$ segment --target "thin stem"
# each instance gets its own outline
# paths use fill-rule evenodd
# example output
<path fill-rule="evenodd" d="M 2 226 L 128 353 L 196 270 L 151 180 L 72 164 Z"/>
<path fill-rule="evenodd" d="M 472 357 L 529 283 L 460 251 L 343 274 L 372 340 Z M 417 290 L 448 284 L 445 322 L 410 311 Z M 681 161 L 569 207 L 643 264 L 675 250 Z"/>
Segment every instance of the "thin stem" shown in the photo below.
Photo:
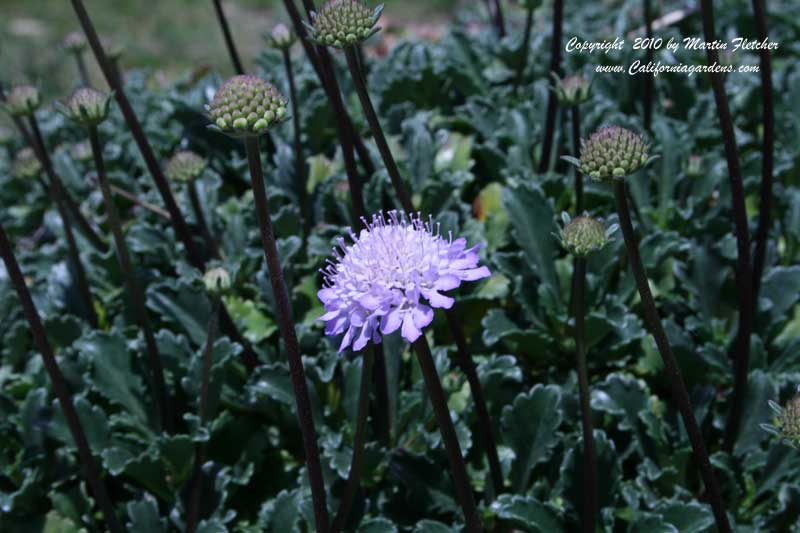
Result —
<path fill-rule="evenodd" d="M 170 220 L 169 213 L 161 208 L 146 201 L 142 200 L 132 193 L 115 185 L 111 185 L 110 188 L 113 193 L 126 199 L 134 204 L 139 206 L 146 210 L 151 212 L 168 221 Z"/>
<path fill-rule="evenodd" d="M 289 89 L 292 112 L 293 139 L 294 145 L 295 181 L 295 186 L 297 193 L 298 201 L 303 219 L 303 230 L 304 240 L 309 235 L 312 222 L 308 194 L 306 188 L 307 187 L 304 162 L 303 158 L 299 111 L 299 105 L 290 53 L 288 49 L 282 49 L 282 53 Z"/>
<path fill-rule="evenodd" d="M 144 293 L 138 282 L 128 248 L 125 241 L 119 216 L 115 206 L 106 174 L 99 135 L 96 127 L 90 127 L 88 132 L 99 182 L 115 246 L 117 256 L 131 303 L 144 337 L 152 387 L 158 402 L 158 416 L 161 428 L 171 434 L 173 430 L 173 420 L 170 400 L 166 390 L 163 368 L 154 335 L 152 326 L 147 313 L 144 297 Z"/>
<path fill-rule="evenodd" d="M 579 105 L 575 104 L 571 106 L 572 124 L 572 133 L 573 155 L 576 159 L 580 157 L 580 140 L 581 130 L 580 119 L 581 121 Z M 582 175 L 576 167 L 575 172 L 575 203 L 576 207 L 575 212 L 576 216 L 580 216 L 584 211 L 583 179 Z"/>
<path fill-rule="evenodd" d="M 107 251 L 106 244 L 84 215 L 63 184 L 55 170 L 35 115 L 29 116 L 30 131 L 29 140 L 33 142 L 31 146 L 57 194 L 75 221 L 78 228 L 94 248 L 100 251 Z"/>
<path fill-rule="evenodd" d="M 524 30 L 522 46 L 522 56 L 518 64 L 514 81 L 513 92 L 516 93 L 522 81 L 525 70 L 528 60 L 530 45 L 530 40 L 533 18 L 533 9 L 529 8 L 527 12 Z"/>
<path fill-rule="evenodd" d="M 500 0 L 493 0 L 494 8 L 494 23 L 499 35 L 501 38 L 506 36 L 506 28 L 502 5 Z"/>
<path fill-rule="evenodd" d="M 644 80 L 643 102 L 644 114 L 644 127 L 647 132 L 651 131 L 654 88 L 654 75 L 650 73 L 644 73 Z M 646 63 L 652 63 L 654 56 L 654 52 L 652 47 L 653 29 L 653 23 L 651 5 L 651 0 L 643 0 L 644 13 L 646 32 L 649 44 L 646 49 Z"/>
<path fill-rule="evenodd" d="M 222 7 L 220 0 L 213 0 L 214 5 L 217 18 L 223 33 L 226 46 L 236 74 L 241 75 L 245 73 L 242 63 L 231 34 L 228 22 Z"/>
<path fill-rule="evenodd" d="M 361 466 L 366 435 L 366 421 L 369 410 L 370 382 L 372 378 L 374 356 L 372 351 L 366 350 L 363 355 L 356 424 L 353 446 L 351 464 L 342 499 L 331 529 L 331 533 L 337 533 L 343 529 L 347 519 L 360 482 Z"/>
<path fill-rule="evenodd" d="M 478 515 L 465 463 L 458 440 L 454 424 L 451 419 L 445 396 L 426 337 L 422 335 L 413 344 L 423 376 L 428 394 L 449 460 L 457 497 L 464 514 L 466 531 L 471 533 L 483 531 Z"/>
<path fill-rule="evenodd" d="M 596 529 L 596 517 L 598 510 L 597 482 L 598 478 L 596 454 L 595 450 L 591 418 L 589 386 L 585 342 L 585 304 L 584 299 L 586 276 L 586 258 L 576 256 L 575 261 L 574 292 L 575 322 L 576 363 L 578 379 L 583 438 L 584 464 L 584 485 L 585 503 L 582 529 L 586 533 L 594 533 Z"/>
<path fill-rule="evenodd" d="M 760 194 L 760 207 L 758 225 L 755 238 L 756 244 L 753 265 L 753 300 L 754 312 L 757 311 L 758 297 L 764 268 L 770 223 L 772 203 L 773 166 L 775 125 L 771 59 L 770 51 L 765 48 L 760 50 L 760 68 L 762 88 L 763 137 L 762 142 L 762 174 Z M 766 6 L 764 0 L 752 0 L 758 40 L 768 39 L 768 32 Z"/>
<path fill-rule="evenodd" d="M 644 312 L 645 321 L 656 343 L 663 362 L 665 371 L 671 382 L 672 394 L 680 412 L 693 450 L 695 460 L 700 469 L 719 533 L 729 533 L 731 530 L 717 480 L 709 460 L 701 432 L 694 415 L 689 396 L 676 360 L 673 354 L 666 334 L 663 328 L 649 285 L 647 277 L 639 252 L 638 245 L 634 232 L 628 207 L 624 180 L 617 179 L 614 184 L 615 198 L 620 224 L 624 238 L 631 267 L 636 281 Z"/>
<path fill-rule="evenodd" d="M 484 448 L 487 457 L 494 494 L 499 496 L 504 490 L 504 479 L 495 440 L 491 419 L 486 402 L 484 391 L 478 375 L 476 366 L 467 346 L 466 338 L 459 319 L 452 308 L 445 313 L 452 334 L 456 342 L 458 363 L 467 378 L 475 406 L 479 429 L 474 435 L 479 444 Z"/>
<path fill-rule="evenodd" d="M 398 198 L 403 209 L 408 213 L 413 213 L 413 206 L 409 195 L 403 183 L 395 160 L 388 145 L 378 118 L 367 90 L 358 62 L 354 47 L 347 47 L 345 51 L 348 67 L 364 113 Z"/>
<path fill-rule="evenodd" d="M 31 330 L 34 342 L 43 359 L 53 390 L 61 408 L 70 433 L 77 448 L 83 474 L 110 530 L 114 533 L 122 533 L 124 529 L 118 520 L 107 488 L 100 475 L 99 470 L 92 454 L 86 434 L 75 409 L 72 395 L 60 370 L 42 324 L 37 310 L 25 283 L 24 277 L 14 255 L 12 246 L 3 228 L 0 224 L 0 254 L 5 264 L 9 279 L 16 292 Z"/>
<path fill-rule="evenodd" d="M 211 311 L 207 326 L 207 335 L 202 357 L 202 367 L 200 389 L 198 404 L 198 416 L 201 428 L 206 425 L 207 417 L 207 402 L 212 362 L 213 348 L 216 337 L 219 320 L 220 297 L 211 297 Z M 194 533 L 198 526 L 200 498 L 202 490 L 202 466 L 205 460 L 206 443 L 195 443 L 195 455 L 191 489 L 187 513 L 187 533 Z"/>
<path fill-rule="evenodd" d="M 557 111 L 558 104 L 555 92 L 551 86 L 549 92 L 544 135 L 542 145 L 541 157 L 538 168 L 538 173 L 545 173 L 548 169 L 550 162 L 550 156 L 552 149 Z M 551 56 L 549 72 L 558 75 L 560 74 L 561 43 L 563 27 L 563 0 L 554 0 L 553 9 L 554 9 L 552 29 Z"/>
<path fill-rule="evenodd" d="M 120 66 L 120 59 L 109 59 L 110 66 L 113 72 L 114 77 L 116 78 L 117 82 L 120 86 L 124 85 L 124 75 L 122 70 Z"/>
<path fill-rule="evenodd" d="M 725 428 L 724 450 L 732 451 L 737 437 L 746 399 L 754 305 L 753 300 L 753 280 L 750 261 L 750 240 L 743 182 L 733 124 L 724 87 L 724 81 L 720 72 L 710 71 L 709 75 L 711 80 L 725 151 L 732 197 L 737 247 L 736 281 L 739 312 L 739 324 L 736 338 L 732 351 L 734 363 L 734 386 L 732 396 L 732 406 Z M 712 0 L 701 0 L 704 35 L 707 42 L 712 42 L 715 37 Z M 707 60 L 710 65 L 718 64 L 718 52 L 710 46 L 707 50 Z"/>
<path fill-rule="evenodd" d="M 83 56 L 83 52 L 75 53 L 75 57 L 79 73 L 81 84 L 86 87 L 90 86 L 88 74 L 85 62 Z"/>
<path fill-rule="evenodd" d="M 54 201 L 61 219 L 67 246 L 67 251 L 74 273 L 76 286 L 84 303 L 86 318 L 92 328 L 97 328 L 99 324 L 98 318 L 94 306 L 94 301 L 84 266 L 80 256 L 79 248 L 75 239 L 70 215 L 67 211 L 65 197 L 67 193 L 63 187 L 59 187 L 60 181 L 53 170 L 51 161 L 39 129 L 35 116 L 31 115 L 29 123 L 33 132 L 34 152 L 38 154 L 38 158 L 49 178 L 49 183 L 44 184 L 49 195 Z"/>
<path fill-rule="evenodd" d="M 391 441 L 391 430 L 392 424 L 388 393 L 387 372 L 385 356 L 384 355 L 383 344 L 375 344 L 373 348 L 374 352 L 374 364 L 373 377 L 375 384 L 375 401 L 373 419 L 374 432 L 385 446 L 389 446 Z"/>
<path fill-rule="evenodd" d="M 217 257 L 220 255 L 214 238 L 207 223 L 197 189 L 196 181 L 191 181 L 187 186 L 187 190 L 190 201 L 195 217 L 196 222 L 200 230 L 207 247 L 211 255 Z"/>
<path fill-rule="evenodd" d="M 113 89 L 115 98 L 131 133 L 139 149 L 143 159 L 169 214 L 172 225 L 176 235 L 183 245 L 189 262 L 196 268 L 203 270 L 204 262 L 194 243 L 193 238 L 185 219 L 177 204 L 162 170 L 146 137 L 139 121 L 127 97 L 121 82 L 121 78 L 117 77 L 105 53 L 96 31 L 85 8 L 82 0 L 71 0 L 75 12 L 108 85 Z M 238 330 L 224 306 L 221 310 L 221 329 L 234 340 L 244 347 L 243 361 L 250 370 L 258 365 L 257 356 L 251 346 Z"/>
<path fill-rule="evenodd" d="M 248 161 L 255 203 L 255 208 L 260 228 L 261 238 L 274 296 L 277 307 L 276 311 L 280 332 L 283 339 L 288 360 L 299 422 L 302 435 L 312 495 L 317 532 L 327 533 L 329 529 L 325 488 L 310 401 L 306 384 L 306 379 L 295 330 L 288 290 L 284 279 L 270 217 L 270 213 L 261 164 L 258 137 L 248 137 L 244 139 Z"/>

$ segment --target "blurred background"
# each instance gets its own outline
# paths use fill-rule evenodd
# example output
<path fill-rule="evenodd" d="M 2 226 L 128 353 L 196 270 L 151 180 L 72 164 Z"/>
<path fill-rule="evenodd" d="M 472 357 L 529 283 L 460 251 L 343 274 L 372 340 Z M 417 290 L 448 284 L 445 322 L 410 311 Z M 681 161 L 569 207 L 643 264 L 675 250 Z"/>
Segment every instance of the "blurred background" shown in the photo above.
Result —
<path fill-rule="evenodd" d="M 149 68 L 157 75 L 168 79 L 196 68 L 209 67 L 228 74 L 231 69 L 222 35 L 216 19 L 212 0 L 85 0 L 85 4 L 100 34 L 125 47 L 121 63 L 124 69 Z M 70 2 L 66 0 L 2 0 L 0 7 L 0 79 L 3 83 L 36 82 L 47 96 L 55 97 L 72 88 L 75 82 L 74 63 L 63 51 L 63 37 L 70 32 L 80 30 Z M 223 0 L 223 6 L 242 57 L 251 60 L 263 46 L 261 35 L 278 23 L 288 20 L 281 0 Z M 423 20 L 425 25 L 442 24 L 463 0 L 383 0 L 392 16 L 389 25 Z M 102 86 L 100 73 L 93 61 L 88 61 L 90 77 Z"/>

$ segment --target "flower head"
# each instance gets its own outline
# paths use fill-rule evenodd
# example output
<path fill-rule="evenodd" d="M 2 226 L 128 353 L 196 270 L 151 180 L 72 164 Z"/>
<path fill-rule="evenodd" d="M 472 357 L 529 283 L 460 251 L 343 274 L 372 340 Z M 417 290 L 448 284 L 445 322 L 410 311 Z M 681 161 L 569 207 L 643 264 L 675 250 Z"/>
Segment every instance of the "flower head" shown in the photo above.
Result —
<path fill-rule="evenodd" d="M 588 140 L 583 140 L 581 144 L 580 157 L 580 171 L 594 179 L 621 178 L 631 174 L 646 165 L 648 161 L 647 146 L 642 136 L 619 126 L 610 126 L 601 128 L 590 136 Z"/>
<path fill-rule="evenodd" d="M 800 448 L 800 387 L 798 387 L 798 393 L 782 407 L 773 401 L 769 401 L 769 405 L 776 415 L 775 421 L 775 425 L 765 424 L 760 425 L 762 428 L 778 437 L 785 443 L 796 448 Z"/>
<path fill-rule="evenodd" d="M 79 32 L 70 32 L 64 39 L 63 45 L 66 50 L 74 54 L 80 54 L 86 50 L 87 46 L 87 42 L 83 34 Z"/>
<path fill-rule="evenodd" d="M 296 37 L 292 31 L 283 23 L 278 23 L 269 34 L 265 33 L 264 36 L 268 46 L 280 50 L 288 50 L 293 46 L 296 41 Z"/>
<path fill-rule="evenodd" d="M 371 11 L 361 0 L 328 0 L 318 12 L 312 13 L 312 24 L 308 26 L 310 37 L 319 44 L 341 48 L 346 48 L 364 41 L 380 30 L 376 25 L 381 15 L 383 4 Z"/>
<path fill-rule="evenodd" d="M 29 85 L 18 85 L 13 87 L 7 92 L 5 101 L 3 105 L 6 111 L 11 115 L 16 117 L 29 116 L 35 112 L 41 106 L 41 99 L 39 91 L 36 87 Z"/>
<path fill-rule="evenodd" d="M 479 265 L 478 246 L 467 248 L 466 238 L 452 239 L 452 234 L 444 238 L 432 221 L 424 222 L 419 215 L 407 215 L 393 211 L 386 217 L 382 214 L 375 214 L 358 236 L 351 232 L 352 244 L 341 239 L 333 251 L 334 257 L 323 270 L 324 286 L 318 293 L 326 312 L 321 318 L 326 324 L 325 333 L 332 336 L 344 333 L 339 352 L 351 345 L 354 351 L 361 351 L 371 339 L 375 343 L 381 342 L 381 335 L 391 334 L 399 329 L 406 340 L 412 342 L 418 339 L 423 330 L 433 319 L 433 308 L 451 308 L 454 302 L 453 298 L 440 294 L 460 286 L 463 281 L 473 281 L 490 276 L 489 268 Z"/>
<path fill-rule="evenodd" d="M 587 80 L 579 74 L 560 78 L 554 75 L 555 85 L 555 94 L 560 102 L 567 105 L 577 105 L 588 100 L 591 86 L 591 81 Z"/>
<path fill-rule="evenodd" d="M 571 219 L 565 211 L 562 215 L 564 226 L 561 230 L 559 235 L 562 245 L 568 252 L 577 256 L 585 256 L 595 251 L 602 249 L 610 240 L 611 235 L 618 229 L 616 224 L 608 228 L 600 221 L 585 214 Z"/>
<path fill-rule="evenodd" d="M 266 132 L 268 128 L 284 120 L 287 115 L 287 101 L 272 85 L 260 77 L 252 75 L 239 75 L 231 78 L 218 89 L 212 101 L 206 107 L 210 118 L 217 128 L 228 135 L 239 137 L 258 136 Z"/>
<path fill-rule="evenodd" d="M 194 152 L 187 150 L 183 150 L 175 153 L 166 164 L 165 173 L 168 179 L 183 182 L 191 182 L 200 176 L 207 166 L 207 160 Z"/>
<path fill-rule="evenodd" d="M 105 38 L 101 38 L 101 42 L 106 55 L 109 60 L 114 61 L 118 60 L 123 54 L 125 49 L 123 45 L 118 41 Z"/>
<path fill-rule="evenodd" d="M 12 172 L 16 177 L 23 178 L 28 178 L 35 177 L 41 173 L 42 168 L 40 163 L 34 152 L 31 148 L 25 147 L 16 154 L 13 164 Z"/>
<path fill-rule="evenodd" d="M 203 280 L 207 293 L 212 296 L 222 296 L 230 290 L 231 286 L 231 277 L 227 270 L 221 267 L 217 267 L 209 270 L 203 275 Z"/>
<path fill-rule="evenodd" d="M 107 118 L 111 98 L 109 94 L 87 87 L 82 87 L 75 90 L 68 100 L 60 106 L 60 110 L 66 117 L 70 119 L 88 126 L 96 126 L 102 122 Z"/>
<path fill-rule="evenodd" d="M 81 162 L 85 162 L 90 160 L 93 156 L 90 143 L 87 139 L 79 142 L 72 145 L 69 150 L 71 157 L 77 161 Z"/>

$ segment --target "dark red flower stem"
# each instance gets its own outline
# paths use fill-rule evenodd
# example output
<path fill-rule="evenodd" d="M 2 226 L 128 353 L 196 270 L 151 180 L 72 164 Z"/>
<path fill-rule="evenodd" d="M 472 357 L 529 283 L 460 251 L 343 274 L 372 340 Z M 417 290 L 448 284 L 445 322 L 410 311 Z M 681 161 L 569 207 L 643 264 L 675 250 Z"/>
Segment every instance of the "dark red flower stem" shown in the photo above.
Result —
<path fill-rule="evenodd" d="M 501 0 L 493 0 L 494 8 L 494 24 L 498 34 L 501 38 L 506 36 L 506 27 L 505 20 Z"/>
<path fill-rule="evenodd" d="M 198 193 L 196 181 L 193 180 L 187 184 L 187 192 L 195 217 L 196 222 L 205 242 L 209 252 L 212 256 L 216 257 L 220 256 L 218 248 L 214 237 L 207 222 Z"/>
<path fill-rule="evenodd" d="M 760 193 L 760 207 L 758 225 L 755 239 L 756 243 L 753 264 L 753 298 L 754 312 L 757 311 L 757 304 L 765 262 L 773 200 L 772 194 L 775 125 L 771 59 L 770 51 L 763 48 L 760 52 L 760 69 L 762 88 L 763 137 L 762 142 L 762 175 Z M 758 41 L 768 39 L 768 33 L 766 5 L 764 0 L 752 0 Z"/>
<path fill-rule="evenodd" d="M 82 52 L 78 52 L 74 54 L 79 73 L 80 80 L 82 85 L 88 87 L 90 85 L 87 68 L 84 60 Z"/>
<path fill-rule="evenodd" d="M 103 514 L 103 518 L 109 530 L 115 533 L 122 533 L 124 530 L 114 511 L 114 507 L 107 488 L 101 477 L 98 467 L 93 457 L 85 431 L 75 409 L 72 395 L 61 372 L 34 303 L 26 285 L 24 278 L 13 252 L 13 248 L 3 228 L 0 224 L 0 254 L 6 267 L 10 281 L 16 292 L 29 325 L 35 346 L 42 356 L 45 368 L 51 383 L 53 391 L 58 401 L 73 440 L 77 448 L 83 474 L 96 501 Z"/>
<path fill-rule="evenodd" d="M 533 8 L 528 8 L 523 32 L 522 55 L 518 63 L 513 88 L 513 92 L 516 93 L 522 81 L 528 60 L 530 45 L 530 40 L 533 18 Z"/>
<path fill-rule="evenodd" d="M 283 60 L 289 88 L 289 95 L 292 108 L 293 146 L 295 169 L 295 186 L 299 205 L 303 222 L 303 231 L 304 239 L 308 237 L 311 228 L 312 218 L 308 195 L 304 161 L 302 147 L 299 111 L 299 105 L 290 51 L 284 48 L 282 51 Z"/>
<path fill-rule="evenodd" d="M 392 415 L 391 414 L 388 393 L 388 387 L 386 361 L 384 355 L 383 344 L 376 344 L 374 348 L 373 378 L 375 382 L 375 400 L 373 418 L 373 431 L 382 444 L 388 448 L 391 444 Z"/>
<path fill-rule="evenodd" d="M 207 325 L 207 336 L 202 355 L 202 364 L 200 388 L 198 403 L 198 416 L 201 428 L 205 426 L 208 418 L 207 408 L 208 398 L 208 392 L 212 363 L 213 348 L 216 338 L 219 320 L 220 299 L 216 296 L 210 297 L 211 309 Z M 199 517 L 200 498 L 202 490 L 202 466 L 205 461 L 206 449 L 206 443 L 196 443 L 193 473 L 191 479 L 191 488 L 187 513 L 187 524 L 186 529 L 188 533 L 195 533 L 198 525 Z"/>
<path fill-rule="evenodd" d="M 724 450 L 732 452 L 739 430 L 739 424 L 742 417 L 746 400 L 750 352 L 750 338 L 752 333 L 754 308 L 753 299 L 753 282 L 750 259 L 750 237 L 745 202 L 745 195 L 733 123 L 724 86 L 724 79 L 720 73 L 711 71 L 709 75 L 715 100 L 726 157 L 733 204 L 737 250 L 736 282 L 739 312 L 739 323 L 736 339 L 732 351 L 734 371 L 734 386 L 732 396 L 732 407 L 725 427 Z M 707 42 L 712 42 L 715 38 L 713 11 L 713 4 L 711 0 L 701 0 L 701 7 L 704 34 Z M 710 47 L 706 52 L 709 65 L 718 64 L 718 52 Z"/>
<path fill-rule="evenodd" d="M 143 159 L 170 216 L 170 220 L 177 237 L 183 245 L 189 262 L 200 270 L 204 270 L 204 261 L 193 241 L 193 237 L 184 217 L 177 204 L 162 170 L 146 137 L 139 121 L 128 99 L 121 83 L 105 53 L 91 20 L 85 8 L 82 0 L 71 0 L 75 12 L 108 85 L 113 89 L 115 98 L 131 133 L 139 149 Z M 221 307 L 221 327 L 225 334 L 244 347 L 243 362 L 251 370 L 259 365 L 257 357 L 251 345 L 240 333 L 224 306 Z"/>
<path fill-rule="evenodd" d="M 650 73 L 644 73 L 644 80 L 643 101 L 644 121 L 643 119 L 645 131 L 651 132 L 655 77 Z M 652 63 L 654 56 L 654 51 L 652 47 L 653 31 L 652 23 L 653 19 L 651 5 L 651 0 L 643 0 L 643 7 L 646 31 L 646 35 L 649 44 L 646 49 L 646 63 Z"/>
<path fill-rule="evenodd" d="M 476 507 L 470 482 L 454 425 L 451 419 L 447 402 L 426 337 L 422 335 L 413 344 L 424 380 L 425 384 L 450 464 L 453 480 L 458 501 L 463 510 L 465 522 L 465 530 L 471 533 L 483 531 Z"/>
<path fill-rule="evenodd" d="M 99 251 L 107 251 L 107 245 L 80 210 L 79 206 L 72 198 L 55 171 L 50 155 L 34 114 L 29 117 L 30 132 L 27 136 L 28 142 L 48 177 L 57 197 L 61 199 L 65 207 L 76 223 L 78 228 L 92 246 Z"/>
<path fill-rule="evenodd" d="M 231 33 L 229 25 L 220 0 L 213 0 L 216 15 L 219 23 L 222 30 L 227 49 L 229 53 L 232 64 L 237 75 L 241 75 L 245 73 L 242 63 Z"/>
<path fill-rule="evenodd" d="M 98 179 L 104 201 L 107 217 L 114 241 L 117 256 L 134 312 L 144 337 L 147 356 L 147 365 L 150 370 L 150 379 L 154 395 L 157 399 L 159 425 L 165 432 L 173 433 L 173 419 L 170 399 L 167 393 L 163 369 L 151 323 L 148 316 L 144 298 L 144 292 L 139 284 L 124 236 L 120 219 L 115 205 L 106 173 L 102 153 L 102 147 L 96 127 L 89 127 L 88 132 Z"/>
<path fill-rule="evenodd" d="M 389 147 L 365 84 L 356 53 L 355 48 L 351 46 L 345 49 L 345 53 L 348 66 L 354 86 L 374 139 L 380 153 L 396 194 L 401 205 L 406 212 L 413 213 L 413 207 L 410 196 L 402 180 L 398 167 Z"/>
<path fill-rule="evenodd" d="M 34 144 L 33 148 L 49 179 L 49 183 L 43 183 L 47 193 L 54 202 L 61 218 L 67 247 L 67 252 L 73 268 L 76 286 L 84 303 L 86 318 L 92 328 L 96 329 L 99 325 L 98 318 L 94 306 L 94 301 L 84 265 L 80 256 L 80 252 L 74 235 L 70 213 L 67 212 L 65 197 L 67 193 L 63 187 L 58 187 L 61 183 L 58 177 L 55 173 L 35 116 L 31 114 L 29 122 L 33 137 Z"/>
<path fill-rule="evenodd" d="M 585 341 L 585 298 L 586 258 L 577 256 L 574 263 L 575 269 L 573 293 L 574 297 L 575 317 L 576 367 L 577 369 L 583 438 L 584 468 L 584 486 L 585 504 L 582 528 L 585 533 L 594 533 L 596 529 L 596 518 L 598 511 L 598 478 L 597 463 L 591 418 L 589 385 Z"/>
<path fill-rule="evenodd" d="M 406 213 L 414 213 L 413 204 L 400 176 L 398 168 L 384 135 L 381 125 L 371 101 L 358 64 L 354 49 L 350 47 L 345 50 L 348 66 L 366 118 L 374 137 L 401 206 Z M 482 435 L 486 436 L 486 451 L 489 461 L 495 488 L 498 493 L 502 491 L 502 475 L 499 465 L 496 448 L 493 442 L 490 418 L 474 363 L 466 345 L 463 332 L 457 318 L 451 316 L 452 312 L 447 310 L 448 320 L 454 339 L 462 341 L 458 346 L 459 363 L 466 375 L 472 391 Z"/>
<path fill-rule="evenodd" d="M 271 284 L 277 308 L 276 312 L 280 333 L 285 346 L 290 372 L 309 475 L 317 532 L 328 533 L 329 529 L 325 488 L 312 412 L 300 350 L 295 330 L 288 290 L 284 279 L 275 238 L 271 223 L 271 218 L 261 163 L 259 141 L 257 137 L 248 137 L 244 139 L 248 161 L 255 203 L 255 208 Z"/>
<path fill-rule="evenodd" d="M 647 276 L 642 262 L 629 211 L 624 180 L 616 179 L 614 183 L 615 201 L 631 267 L 638 289 L 644 313 L 645 323 L 653 336 L 662 359 L 665 372 L 671 383 L 672 394 L 681 415 L 692 447 L 695 460 L 700 469 L 706 491 L 715 519 L 718 533 L 730 533 L 731 530 L 718 483 L 707 453 L 701 432 L 695 417 L 687 390 L 660 319 L 649 285 Z"/>
<path fill-rule="evenodd" d="M 335 72 L 333 68 L 330 56 L 323 47 L 315 47 L 308 38 L 302 17 L 293 0 L 284 0 L 284 4 L 295 31 L 298 36 L 306 54 L 334 111 L 339 142 L 344 150 L 346 138 L 349 144 L 356 152 L 367 176 L 373 176 L 375 168 L 370 155 L 361 137 L 356 130 L 343 102 Z"/>
<path fill-rule="evenodd" d="M 542 144 L 542 148 L 541 157 L 538 168 L 538 173 L 544 173 L 548 170 L 550 162 L 550 157 L 554 139 L 554 134 L 558 104 L 557 98 L 554 90 L 551 86 L 549 93 L 545 123 L 545 129 Z M 552 30 L 551 54 L 549 72 L 560 76 L 561 50 L 561 44 L 563 28 L 563 0 L 554 0 Z"/>
<path fill-rule="evenodd" d="M 571 128 L 572 134 L 573 156 L 580 159 L 580 147 L 581 125 L 580 108 L 578 104 L 571 105 Z M 584 211 L 583 177 L 576 166 L 574 183 L 575 189 L 575 215 L 580 216 Z"/>
<path fill-rule="evenodd" d="M 343 530 L 350 512 L 360 481 L 360 477 L 364 446 L 366 438 L 366 421 L 369 409 L 370 383 L 372 377 L 374 356 L 372 350 L 366 350 L 362 357 L 362 369 L 359 392 L 355 431 L 352 454 L 351 464 L 342 499 L 331 528 L 331 533 L 337 533 Z M 376 347 L 381 345 L 372 345 Z"/>

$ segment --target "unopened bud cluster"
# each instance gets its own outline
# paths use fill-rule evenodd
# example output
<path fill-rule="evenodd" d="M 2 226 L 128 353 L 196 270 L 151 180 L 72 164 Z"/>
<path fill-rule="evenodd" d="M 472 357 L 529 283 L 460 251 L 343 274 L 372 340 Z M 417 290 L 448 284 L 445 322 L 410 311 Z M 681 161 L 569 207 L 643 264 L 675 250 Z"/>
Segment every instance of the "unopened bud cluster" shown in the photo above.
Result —
<path fill-rule="evenodd" d="M 42 168 L 40 163 L 34 152 L 31 148 L 24 148 L 17 153 L 13 163 L 12 171 L 14 176 L 21 178 L 30 178 L 35 177 L 41 173 Z"/>
<path fill-rule="evenodd" d="M 69 99 L 60 108 L 61 112 L 70 119 L 88 126 L 96 126 L 102 122 L 107 118 L 110 102 L 110 95 L 92 88 L 86 87 L 82 87 L 75 90 Z"/>
<path fill-rule="evenodd" d="M 602 127 L 587 140 L 582 141 L 580 156 L 580 171 L 594 179 L 622 178 L 633 173 L 643 167 L 648 162 L 647 146 L 644 140 L 640 135 L 619 126 Z"/>
<path fill-rule="evenodd" d="M 11 88 L 8 92 L 3 106 L 9 114 L 16 117 L 29 116 L 35 112 L 41 106 L 41 99 L 39 91 L 36 87 L 29 85 L 19 85 Z"/>
<path fill-rule="evenodd" d="M 562 78 L 556 78 L 555 89 L 555 93 L 558 99 L 562 104 L 569 105 L 578 105 L 588 100 L 590 93 L 591 82 L 587 80 L 581 75 L 573 75 Z"/>
<path fill-rule="evenodd" d="M 207 293 L 211 296 L 219 297 L 224 295 L 231 290 L 231 277 L 227 270 L 221 267 L 209 269 L 204 275 L 203 280 Z"/>
<path fill-rule="evenodd" d="M 181 182 L 189 182 L 193 181 L 199 177 L 207 166 L 207 161 L 202 157 L 192 151 L 184 150 L 175 153 L 167 163 L 165 170 L 166 178 Z"/>
<path fill-rule="evenodd" d="M 281 23 L 275 26 L 269 34 L 265 34 L 265 38 L 267 42 L 268 46 L 280 50 L 288 50 L 293 46 L 296 41 L 296 38 L 294 34 L 286 25 Z"/>
<path fill-rule="evenodd" d="M 66 50 L 74 54 L 81 54 L 86 50 L 87 46 L 87 42 L 83 34 L 79 32 L 71 32 L 65 37 L 63 45 Z"/>
<path fill-rule="evenodd" d="M 317 13 L 312 13 L 312 24 L 309 28 L 310 37 L 319 44 L 340 48 L 344 48 L 355 45 L 367 39 L 381 29 L 376 26 L 384 5 L 379 5 L 376 9 L 370 10 L 365 4 L 358 0 L 328 0 Z"/>
<path fill-rule="evenodd" d="M 258 136 L 265 133 L 267 129 L 285 119 L 287 114 L 287 101 L 271 84 L 259 77 L 252 75 L 239 75 L 228 80 L 217 91 L 211 103 L 206 106 L 207 111 L 211 120 L 222 132 L 238 137 Z"/>
<path fill-rule="evenodd" d="M 562 246 L 570 253 L 577 256 L 585 256 L 595 251 L 602 249 L 609 241 L 611 235 L 616 229 L 616 225 L 607 229 L 603 223 L 587 215 L 583 215 L 570 220 L 566 213 L 562 215 L 565 224 L 560 233 L 560 238 Z"/>

